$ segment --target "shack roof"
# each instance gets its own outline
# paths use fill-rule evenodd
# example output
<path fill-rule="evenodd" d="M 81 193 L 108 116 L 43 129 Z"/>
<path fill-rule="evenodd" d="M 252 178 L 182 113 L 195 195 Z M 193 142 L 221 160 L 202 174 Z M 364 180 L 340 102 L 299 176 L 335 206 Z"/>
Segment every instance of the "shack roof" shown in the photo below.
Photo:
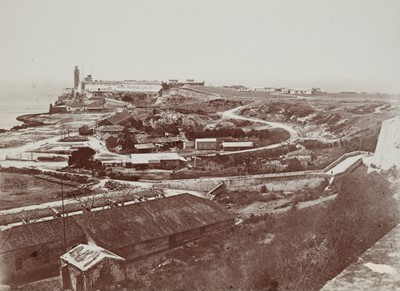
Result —
<path fill-rule="evenodd" d="M 229 147 L 227 148 L 232 147 L 253 147 L 253 142 L 249 141 L 251 142 L 223 142 L 222 145 L 224 148 Z"/>
<path fill-rule="evenodd" d="M 152 149 L 156 148 L 154 144 L 152 143 L 147 143 L 143 144 L 136 144 L 133 146 L 137 149 Z"/>
<path fill-rule="evenodd" d="M 80 244 L 69 251 L 60 257 L 60 258 L 81 270 L 85 271 L 96 265 L 99 262 L 106 258 L 108 258 L 120 261 L 125 261 L 125 259 L 113 253 L 98 246 L 92 245 Z"/>
<path fill-rule="evenodd" d="M 77 222 L 85 231 L 89 236 L 93 238 L 97 245 L 107 249 L 114 249 L 128 246 L 186 231 L 208 225 L 234 219 L 232 215 L 215 202 L 188 194 L 178 195 L 124 206 L 116 207 L 101 211 L 93 212 L 89 212 L 73 217 Z"/>
<path fill-rule="evenodd" d="M 102 132 L 122 132 L 124 128 L 124 127 L 120 125 L 104 125 L 99 127 L 95 130 Z"/>
<path fill-rule="evenodd" d="M 102 140 L 105 140 L 106 141 L 110 139 L 110 140 L 114 139 L 115 140 L 118 138 L 116 137 L 115 137 L 109 133 L 108 132 L 102 136 Z"/>
<path fill-rule="evenodd" d="M 159 163 L 163 160 L 167 160 L 171 161 L 172 160 L 179 160 L 185 162 L 186 162 L 186 159 L 176 153 L 146 153 L 140 154 L 136 153 L 131 155 L 131 160 L 134 165 L 137 164 L 142 164 Z"/>
<path fill-rule="evenodd" d="M 195 141 L 196 143 L 201 142 L 217 142 L 217 139 L 215 138 L 197 138 Z"/>
<path fill-rule="evenodd" d="M 148 143 L 175 143 L 180 141 L 184 141 L 185 139 L 185 138 L 177 136 L 175 137 L 163 137 L 151 138 L 147 138 L 144 140 Z"/>
<path fill-rule="evenodd" d="M 0 231 L 0 253 L 2 253 L 47 244 L 55 244 L 63 247 L 64 243 L 63 236 L 63 222 L 62 218 L 58 218 L 41 222 L 20 225 Z M 72 243 L 85 241 L 85 233 L 71 217 L 65 219 L 67 245 Z"/>
<path fill-rule="evenodd" d="M 132 119 L 132 115 L 130 112 L 126 111 L 121 111 L 123 112 L 119 112 L 99 122 L 101 123 L 105 121 L 107 121 L 111 124 L 114 125 L 118 125 L 131 119 Z"/>

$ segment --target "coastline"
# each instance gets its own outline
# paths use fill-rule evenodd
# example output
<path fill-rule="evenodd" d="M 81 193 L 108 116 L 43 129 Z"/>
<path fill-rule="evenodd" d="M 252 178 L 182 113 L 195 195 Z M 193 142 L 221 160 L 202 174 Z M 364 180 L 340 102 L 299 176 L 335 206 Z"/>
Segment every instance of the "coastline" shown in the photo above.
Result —
<path fill-rule="evenodd" d="M 23 123 L 21 124 L 16 124 L 12 126 L 12 127 L 8 129 L 4 128 L 0 128 L 0 133 L 4 133 L 13 131 L 17 131 L 20 129 L 24 129 L 30 127 L 35 127 L 43 125 L 47 125 L 45 123 L 34 120 L 35 118 L 39 116 L 48 115 L 48 113 L 44 112 L 42 113 L 24 114 L 16 117 L 15 120 L 16 120 Z"/>
<path fill-rule="evenodd" d="M 31 122 L 33 120 L 29 120 L 31 119 L 41 115 L 48 115 L 48 112 L 45 112 L 43 113 L 26 114 L 22 115 L 16 117 L 16 120 L 25 123 L 23 124 Z"/>

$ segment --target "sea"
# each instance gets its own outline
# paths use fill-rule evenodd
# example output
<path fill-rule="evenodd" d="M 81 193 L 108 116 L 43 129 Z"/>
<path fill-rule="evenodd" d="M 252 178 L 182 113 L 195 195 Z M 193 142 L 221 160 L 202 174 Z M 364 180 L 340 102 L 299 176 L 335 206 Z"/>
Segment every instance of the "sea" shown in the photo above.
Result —
<path fill-rule="evenodd" d="M 22 124 L 15 119 L 21 115 L 28 114 L 43 113 L 47 113 L 49 109 L 49 105 L 54 103 L 61 92 L 63 87 L 63 85 L 58 82 L 51 83 L 49 82 L 0 82 L 0 129 L 11 129 L 13 126 Z"/>

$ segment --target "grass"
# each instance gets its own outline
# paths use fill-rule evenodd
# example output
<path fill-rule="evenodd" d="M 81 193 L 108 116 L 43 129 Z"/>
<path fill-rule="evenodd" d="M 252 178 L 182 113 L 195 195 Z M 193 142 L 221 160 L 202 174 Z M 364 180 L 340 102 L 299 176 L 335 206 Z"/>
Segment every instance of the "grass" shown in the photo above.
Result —
<path fill-rule="evenodd" d="M 33 177 L 35 176 L 15 173 L 10 173 L 0 172 L 0 210 L 36 204 L 50 201 L 57 200 L 57 193 L 60 192 L 60 185 L 40 179 Z M 65 186 L 64 184 L 64 191 L 68 192 L 76 188 Z"/>
<path fill-rule="evenodd" d="M 327 281 L 335 276 L 398 223 L 397 205 L 393 200 L 390 188 L 381 175 L 367 175 L 364 168 L 358 170 L 342 181 L 341 192 L 336 200 L 322 206 L 318 206 L 301 209 L 293 208 L 285 214 L 274 215 L 254 216 L 234 228 L 208 237 L 196 243 L 165 254 L 151 265 L 137 267 L 136 273 L 128 273 L 131 278 L 129 288 L 157 290 L 266 290 L 278 284 L 280 290 L 319 290 Z M 379 201 L 375 200 L 378 188 L 381 192 Z"/>

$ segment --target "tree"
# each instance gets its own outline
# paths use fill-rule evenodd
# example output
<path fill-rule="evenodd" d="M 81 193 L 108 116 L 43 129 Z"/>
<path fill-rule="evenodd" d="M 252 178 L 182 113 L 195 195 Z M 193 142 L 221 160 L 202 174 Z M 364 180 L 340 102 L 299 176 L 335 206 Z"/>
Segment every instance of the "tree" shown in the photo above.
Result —
<path fill-rule="evenodd" d="M 128 154 L 132 153 L 134 149 L 134 145 L 136 142 L 135 138 L 132 132 L 130 132 L 129 128 L 126 126 L 125 126 L 119 137 L 117 142 L 122 148 L 122 152 L 126 154 Z"/>
<path fill-rule="evenodd" d="M 293 158 L 289 160 L 288 164 L 287 171 L 291 172 L 298 171 L 303 171 L 304 169 L 304 168 L 301 163 L 297 158 Z"/>
<path fill-rule="evenodd" d="M 93 156 L 94 156 L 96 152 L 92 148 L 88 147 L 83 147 L 85 148 L 81 148 L 76 151 L 72 152 L 71 156 L 69 156 L 68 165 L 71 167 L 84 168 L 89 169 L 93 167 Z"/>

